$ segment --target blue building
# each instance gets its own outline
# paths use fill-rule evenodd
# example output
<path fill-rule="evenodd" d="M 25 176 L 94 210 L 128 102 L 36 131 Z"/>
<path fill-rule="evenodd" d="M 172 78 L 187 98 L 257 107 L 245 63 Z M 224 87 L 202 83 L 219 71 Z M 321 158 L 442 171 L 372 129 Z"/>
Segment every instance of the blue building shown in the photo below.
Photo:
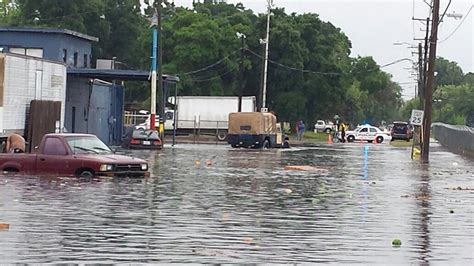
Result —
<path fill-rule="evenodd" d="M 79 68 L 89 68 L 93 65 L 91 63 L 92 57 L 92 42 L 99 42 L 98 38 L 77 32 L 65 29 L 28 28 L 4 28 L 0 27 L 0 51 L 31 56 L 32 56 L 65 63 L 68 67 Z"/>
<path fill-rule="evenodd" d="M 17 28 L 0 28 L 0 52 L 20 54 L 28 56 L 38 57 L 54 61 L 63 62 L 67 67 L 67 77 L 64 126 L 68 132 L 79 133 L 88 133 L 97 135 L 101 140 L 110 145 L 119 145 L 122 141 L 124 101 L 124 88 L 121 81 L 131 80 L 149 82 L 149 71 L 118 70 L 114 68 L 113 60 L 102 60 L 106 63 L 100 67 L 103 69 L 93 69 L 91 64 L 92 54 L 92 42 L 97 42 L 98 38 L 65 29 Z M 163 87 L 166 92 L 179 81 L 178 77 L 163 75 Z"/>

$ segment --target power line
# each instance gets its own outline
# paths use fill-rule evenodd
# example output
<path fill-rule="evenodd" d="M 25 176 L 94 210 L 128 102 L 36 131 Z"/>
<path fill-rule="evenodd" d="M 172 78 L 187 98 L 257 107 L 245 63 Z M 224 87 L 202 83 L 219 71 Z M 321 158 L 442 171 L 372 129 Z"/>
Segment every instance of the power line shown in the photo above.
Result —
<path fill-rule="evenodd" d="M 293 71 L 299 71 L 305 73 L 317 74 L 326 75 L 342 75 L 342 73 L 330 72 L 321 72 L 302 69 L 300 69 L 288 66 L 285 65 L 269 59 L 268 61 L 281 67 L 283 67 Z M 408 58 L 402 58 L 392 62 L 361 72 L 359 73 L 366 73 L 374 71 L 399 63 L 403 61 L 407 61 L 414 62 L 412 59 Z M 255 52 L 247 48 L 246 50 L 248 51 L 255 56 L 262 58 L 262 56 Z"/>
<path fill-rule="evenodd" d="M 272 60 L 268 59 L 268 62 L 272 63 L 276 65 L 293 71 L 298 71 L 303 73 L 307 73 L 325 75 L 342 75 L 342 73 L 330 72 L 321 72 L 308 70 L 302 69 L 297 68 L 288 66 Z M 249 49 L 245 49 L 248 51 L 255 56 L 256 56 L 261 59 L 263 58 L 261 55 Z"/>
<path fill-rule="evenodd" d="M 236 70 L 236 68 L 232 68 L 234 69 L 231 69 L 222 74 L 220 74 L 216 76 L 210 78 L 204 79 L 189 79 L 189 81 L 197 83 L 200 82 L 205 82 L 221 78 L 226 75 Z"/>
<path fill-rule="evenodd" d="M 232 69 L 220 75 L 212 77 L 207 79 L 203 79 L 197 80 L 192 79 L 189 81 L 197 83 L 201 82 L 205 82 L 213 80 L 219 79 L 228 74 L 234 71 L 236 69 Z"/>
<path fill-rule="evenodd" d="M 221 63 L 225 60 L 229 58 L 233 55 L 241 50 L 242 49 L 238 49 L 232 52 L 227 56 L 214 63 L 203 68 L 188 72 L 182 74 L 183 76 L 198 73 L 204 71 L 213 67 Z"/>
<path fill-rule="evenodd" d="M 437 42 L 440 43 L 441 43 L 449 39 L 460 27 L 469 15 L 472 10 L 474 6 L 474 5 L 471 5 L 471 6 L 466 15 L 465 15 L 463 19 L 453 31 L 454 32 L 452 32 L 444 39 L 440 41 Z"/>
<path fill-rule="evenodd" d="M 448 4 L 442 16 L 441 17 L 440 22 L 439 20 L 438 26 L 442 21 L 443 23 L 443 19 L 452 1 L 453 0 L 449 0 Z"/>
<path fill-rule="evenodd" d="M 60 16 L 55 17 L 51 17 L 42 19 L 43 18 L 38 18 L 40 22 L 43 21 L 49 21 L 63 18 L 76 16 L 93 13 L 101 13 L 105 11 L 109 11 L 114 9 L 118 9 L 118 7 L 112 7 L 110 8 L 105 8 L 102 10 L 98 10 L 83 12 L 79 12 L 77 13 Z M 32 14 L 36 19 L 37 15 L 36 14 Z M 39 15 L 41 15 L 40 13 Z"/>

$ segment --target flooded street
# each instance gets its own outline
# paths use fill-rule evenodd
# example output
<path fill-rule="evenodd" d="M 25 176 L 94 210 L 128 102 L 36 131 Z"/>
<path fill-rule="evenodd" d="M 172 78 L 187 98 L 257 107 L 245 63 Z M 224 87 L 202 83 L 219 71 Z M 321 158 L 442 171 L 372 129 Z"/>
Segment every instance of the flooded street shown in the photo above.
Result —
<path fill-rule="evenodd" d="M 436 144 L 431 147 L 430 166 L 424 166 L 410 159 L 410 148 L 399 148 L 386 144 L 356 144 L 339 144 L 284 150 L 255 150 L 235 149 L 222 145 L 198 145 L 184 144 L 158 151 L 132 151 L 136 156 L 148 159 L 151 163 L 153 177 L 146 179 L 121 179 L 82 181 L 70 178 L 0 177 L 0 223 L 10 223 L 9 230 L 0 230 L 0 263 L 183 263 L 309 263 L 314 262 L 380 264 L 474 264 L 474 189 L 474 161 L 452 154 Z M 285 165 L 307 165 L 315 167 L 314 171 L 285 170 Z M 401 239 L 401 247 L 392 247 L 393 239 Z"/>

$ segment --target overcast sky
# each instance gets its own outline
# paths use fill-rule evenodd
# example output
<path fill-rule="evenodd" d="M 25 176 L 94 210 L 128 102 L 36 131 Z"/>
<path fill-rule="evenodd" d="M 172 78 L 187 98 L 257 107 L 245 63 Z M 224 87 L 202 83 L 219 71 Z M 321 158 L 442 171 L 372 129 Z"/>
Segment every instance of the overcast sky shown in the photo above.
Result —
<path fill-rule="evenodd" d="M 423 0 L 273 0 L 275 6 L 285 8 L 287 13 L 317 13 L 323 21 L 328 21 L 340 28 L 348 36 L 352 43 L 351 57 L 362 56 L 373 56 L 379 65 L 383 65 L 399 59 L 408 57 L 417 60 L 415 56 L 410 53 L 417 50 L 408 48 L 410 45 L 392 45 L 396 42 L 419 43 L 413 38 L 424 38 L 425 34 L 422 30 L 426 27 L 423 23 L 411 20 L 413 16 L 417 18 L 426 18 L 429 14 L 430 9 Z M 438 35 L 439 42 L 437 51 L 437 55 L 458 63 L 464 73 L 474 72 L 474 12 L 472 8 L 474 0 L 452 0 L 447 13 L 456 13 L 464 16 L 460 19 L 445 16 L 444 22 L 440 24 Z M 385 72 L 392 73 L 394 82 L 399 82 L 403 89 L 403 98 L 408 99 L 415 95 L 415 84 L 406 84 L 414 81 L 416 77 L 412 77 L 408 69 L 413 64 L 409 61 L 403 61 L 397 64 L 384 68 Z M 251 9 L 256 13 L 265 13 L 267 0 L 227 0 L 227 3 L 243 3 L 245 7 Z M 175 0 L 176 5 L 191 7 L 193 0 Z M 449 0 L 441 0 L 441 8 L 440 13 L 444 12 Z"/>

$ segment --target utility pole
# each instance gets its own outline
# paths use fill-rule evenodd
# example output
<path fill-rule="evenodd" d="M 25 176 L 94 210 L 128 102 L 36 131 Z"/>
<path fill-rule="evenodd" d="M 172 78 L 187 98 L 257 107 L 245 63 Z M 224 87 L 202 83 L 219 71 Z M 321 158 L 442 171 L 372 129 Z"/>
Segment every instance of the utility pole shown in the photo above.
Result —
<path fill-rule="evenodd" d="M 418 95 L 415 95 L 416 98 L 418 96 L 420 99 L 420 101 L 423 105 L 423 102 L 420 96 L 422 90 L 423 91 L 424 91 L 423 86 L 424 88 L 423 78 L 424 80 L 423 61 L 423 48 L 421 42 L 418 45 L 418 87 Z"/>
<path fill-rule="evenodd" d="M 429 163 L 429 146 L 430 134 L 432 111 L 432 96 L 434 76 L 434 70 L 436 57 L 437 37 L 438 29 L 440 0 L 433 0 L 433 7 L 432 22 L 430 42 L 429 59 L 428 67 L 427 80 L 425 90 L 424 120 L 423 127 L 423 136 L 422 151 L 421 158 L 423 163 Z"/>
<path fill-rule="evenodd" d="M 273 2 L 273 0 L 267 0 L 267 18 L 266 33 L 265 44 L 264 63 L 264 67 L 262 95 L 262 104 L 261 108 L 266 108 L 266 95 L 267 81 L 268 61 L 269 38 L 270 25 L 271 9 Z"/>
<path fill-rule="evenodd" d="M 150 109 L 151 107 L 150 114 L 150 130 L 155 130 L 156 107 L 156 78 L 157 74 L 156 72 L 157 62 L 157 57 L 156 53 L 157 49 L 157 32 L 158 16 L 155 8 L 155 12 L 153 16 L 151 24 L 153 35 L 152 55 L 151 74 L 151 95 L 150 99 L 151 103 Z"/>
<path fill-rule="evenodd" d="M 257 99 L 258 99 L 257 111 L 260 112 L 262 107 L 263 107 L 263 93 L 265 71 L 264 67 L 265 63 L 265 56 L 263 56 L 260 58 L 262 59 L 261 66 L 261 72 L 260 87 Z M 262 39 L 259 40 L 259 41 L 262 46 L 262 53 L 263 55 L 265 54 L 266 40 Z"/>
<path fill-rule="evenodd" d="M 159 137 L 164 145 L 164 121 L 165 99 L 163 87 L 163 76 L 162 57 L 163 53 L 162 44 L 162 23 L 161 19 L 162 11 L 162 0 L 157 0 L 158 4 L 157 8 L 158 12 L 157 34 L 158 40 L 158 66 L 157 70 L 158 80 L 158 84 L 159 116 Z"/>
<path fill-rule="evenodd" d="M 420 91 L 420 99 L 424 107 L 424 100 L 425 90 L 427 82 L 427 76 L 428 52 L 429 48 L 428 47 L 429 33 L 429 29 L 430 21 L 429 17 L 427 18 L 426 19 L 426 31 L 424 48 L 423 67 L 423 90 Z"/>
<path fill-rule="evenodd" d="M 237 33 L 237 37 L 240 38 L 241 42 L 241 48 L 240 61 L 239 72 L 240 86 L 238 94 L 238 112 L 241 112 L 242 110 L 242 100 L 244 85 L 244 64 L 243 66 L 245 47 L 245 41 L 246 35 L 242 33 L 238 32 Z"/>

